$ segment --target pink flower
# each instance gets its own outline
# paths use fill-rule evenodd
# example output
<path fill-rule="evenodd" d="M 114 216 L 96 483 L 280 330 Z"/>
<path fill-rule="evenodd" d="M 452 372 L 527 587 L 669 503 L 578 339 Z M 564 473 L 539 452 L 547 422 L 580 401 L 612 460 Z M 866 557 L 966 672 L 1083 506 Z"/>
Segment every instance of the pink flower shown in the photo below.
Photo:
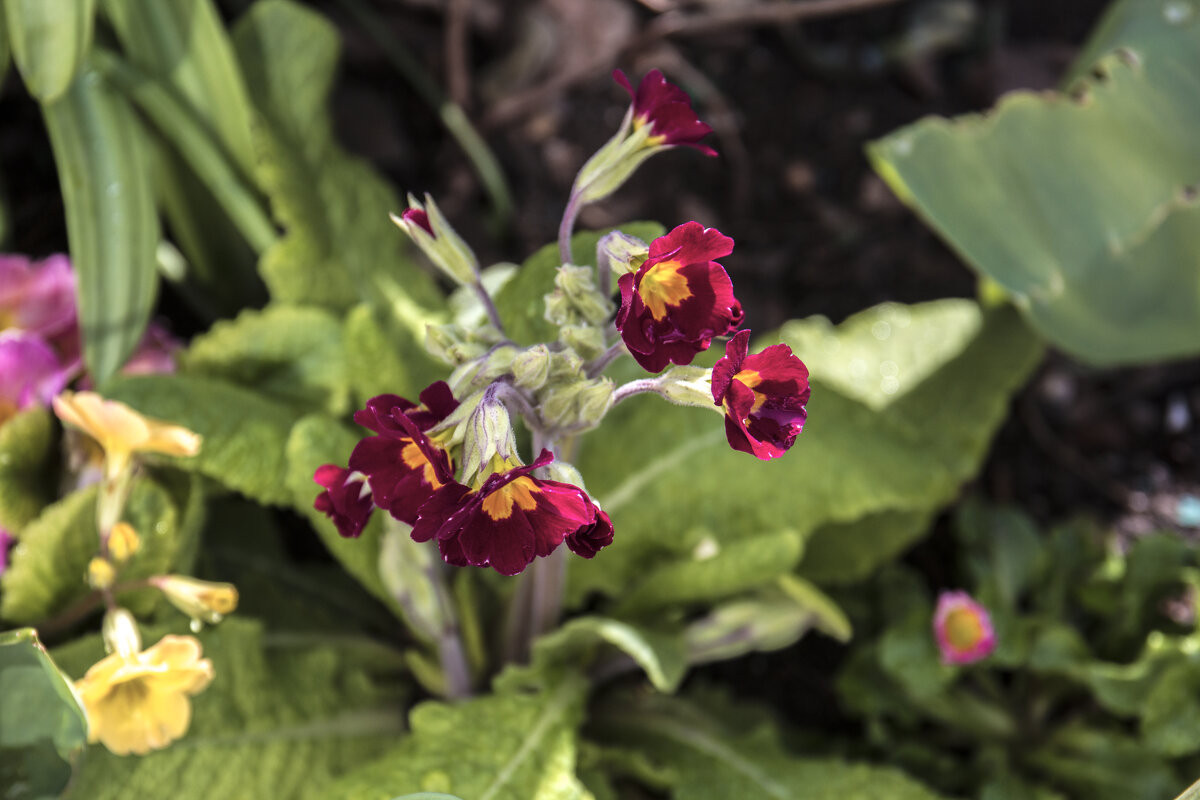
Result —
<path fill-rule="evenodd" d="M 646 74 L 635 91 L 626 75 L 620 70 L 614 70 L 613 79 L 628 92 L 631 98 L 634 123 L 635 127 L 650 126 L 648 143 L 652 146 L 675 146 L 679 145 L 691 147 L 709 156 L 717 156 L 715 150 L 698 142 L 713 129 L 700 120 L 692 108 L 690 99 L 686 92 L 667 81 L 659 70 L 655 69 Z"/>
<path fill-rule="evenodd" d="M 41 262 L 31 263 L 26 257 L 18 255 L 0 255 L 0 331 L 13 328 L 38 334 L 47 339 L 66 333 L 74 325 L 76 317 L 75 292 L 75 278 L 66 255 L 53 255 Z"/>
<path fill-rule="evenodd" d="M 747 355 L 750 331 L 744 330 L 737 333 L 726 345 L 726 355 L 714 365 L 712 376 L 712 394 L 715 404 L 724 407 L 727 438 L 733 449 L 752 454 L 761 459 L 768 460 L 780 456 L 790 448 L 806 422 L 806 405 L 810 396 L 808 370 L 786 344 L 771 345 L 756 355 Z"/>
<path fill-rule="evenodd" d="M 961 591 L 947 591 L 940 594 L 933 620 L 933 629 L 944 664 L 968 664 L 980 661 L 992 653 L 996 645 L 996 637 L 990 616 L 986 608 L 971 598 L 968 593 Z"/>
<path fill-rule="evenodd" d="M 19 411 L 34 406 L 48 406 L 52 398 L 64 388 L 69 376 L 63 368 L 53 350 L 36 334 L 13 331 L 0 333 L 0 424 Z"/>

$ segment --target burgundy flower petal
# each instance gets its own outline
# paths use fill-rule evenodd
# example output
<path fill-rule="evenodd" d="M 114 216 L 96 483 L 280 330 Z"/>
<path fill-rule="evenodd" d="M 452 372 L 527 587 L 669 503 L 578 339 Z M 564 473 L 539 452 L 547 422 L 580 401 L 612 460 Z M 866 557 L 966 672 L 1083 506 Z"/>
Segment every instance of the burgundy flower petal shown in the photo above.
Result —
<path fill-rule="evenodd" d="M 589 525 L 582 527 L 566 537 L 566 544 L 574 553 L 584 558 L 592 558 L 602 549 L 612 543 L 614 536 L 614 530 L 610 519 L 606 512 L 594 507 L 595 515 L 593 522 Z"/>
<path fill-rule="evenodd" d="M 413 208 L 409 208 L 404 211 L 401 216 L 403 220 L 413 223 L 421 227 L 431 236 L 436 237 L 431 225 L 427 214 L 423 209 Z"/>
<path fill-rule="evenodd" d="M 332 465 L 324 465 L 316 470 L 313 480 L 326 489 L 315 498 L 314 508 L 330 517 L 342 537 L 357 538 L 362 532 L 375 508 L 370 493 L 363 493 L 364 485 L 361 476 L 356 476 L 351 470 Z"/>
<path fill-rule="evenodd" d="M 449 472 L 448 455 L 442 450 L 435 451 L 441 463 L 436 465 L 429 462 L 424 449 L 410 438 L 396 438 L 388 436 L 370 436 L 360 441 L 351 455 L 349 463 L 350 469 L 366 474 L 375 504 L 387 510 L 397 519 L 410 524 L 415 522 L 418 510 L 444 483 L 438 477 Z"/>
<path fill-rule="evenodd" d="M 807 369 L 786 344 L 772 345 L 759 354 L 747 356 L 749 331 L 741 331 L 726 345 L 726 356 L 713 365 L 712 388 L 715 404 L 725 408 L 727 440 L 732 448 L 766 460 L 780 456 L 791 447 L 806 422 L 806 406 L 811 394 Z"/>
<path fill-rule="evenodd" d="M 365 409 L 355 412 L 354 417 L 355 422 L 379 434 L 402 434 L 403 430 L 394 419 L 393 411 L 404 414 L 417 407 L 414 403 L 400 396 L 389 394 L 383 394 L 372 398 L 367 401 Z"/>
<path fill-rule="evenodd" d="M 635 91 L 629 80 L 621 70 L 614 70 L 613 79 L 628 92 L 633 104 L 633 113 L 637 125 L 650 125 L 652 144 L 671 145 L 681 145 L 693 147 L 708 155 L 716 155 L 716 150 L 698 144 L 699 140 L 712 131 L 711 127 L 700 121 L 692 108 L 690 99 L 686 92 L 667 81 L 659 70 L 654 69 L 644 77 Z"/>
<path fill-rule="evenodd" d="M 622 300 L 616 319 L 617 326 L 628 349 L 642 367 L 656 373 L 670 363 L 689 365 L 696 354 L 710 347 L 712 338 L 730 333 L 740 325 L 744 317 L 741 306 L 734 296 L 731 282 L 723 267 L 711 259 L 728 255 L 732 250 L 733 241 L 714 229 L 707 229 L 696 222 L 688 222 L 651 243 L 649 259 L 635 273 L 622 275 L 618 282 Z"/>

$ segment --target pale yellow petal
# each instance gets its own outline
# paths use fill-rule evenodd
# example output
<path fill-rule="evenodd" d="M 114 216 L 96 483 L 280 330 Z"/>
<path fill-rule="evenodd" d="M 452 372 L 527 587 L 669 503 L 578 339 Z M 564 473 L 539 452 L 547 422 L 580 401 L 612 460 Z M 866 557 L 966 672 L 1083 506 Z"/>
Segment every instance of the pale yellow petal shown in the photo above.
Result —
<path fill-rule="evenodd" d="M 194 456 L 200 451 L 202 440 L 201 436 L 183 427 L 164 423 L 154 420 L 146 420 L 149 424 L 149 435 L 145 442 L 137 449 L 145 451 L 177 456 Z"/>

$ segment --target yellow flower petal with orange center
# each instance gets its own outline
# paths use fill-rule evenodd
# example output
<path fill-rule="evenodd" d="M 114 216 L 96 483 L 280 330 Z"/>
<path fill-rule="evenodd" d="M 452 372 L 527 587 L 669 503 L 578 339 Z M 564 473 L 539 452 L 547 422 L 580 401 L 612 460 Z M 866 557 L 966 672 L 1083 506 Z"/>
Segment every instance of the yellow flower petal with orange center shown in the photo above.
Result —
<path fill-rule="evenodd" d="M 201 658 L 201 646 L 194 637 L 168 635 L 151 648 L 128 657 L 111 654 L 96 664 L 74 685 L 87 713 L 90 742 L 100 742 L 116 755 L 141 754 L 164 747 L 184 735 L 190 723 L 191 711 L 190 697 L 207 687 L 214 675 L 211 661 Z"/>
<path fill-rule="evenodd" d="M 136 452 L 151 452 L 177 456 L 194 456 L 200 451 L 201 437 L 188 429 L 143 416 L 128 406 L 117 401 L 108 400 L 93 392 L 64 392 L 53 399 L 54 412 L 65 423 L 81 430 L 97 441 L 104 451 L 114 473 Z"/>
<path fill-rule="evenodd" d="M 536 508 L 537 502 L 533 495 L 541 491 L 529 477 L 522 476 L 488 495 L 482 502 L 481 508 L 488 516 L 497 521 L 507 519 L 512 515 L 514 504 L 523 511 L 530 511 Z"/>
<path fill-rule="evenodd" d="M 685 266 L 675 261 L 664 261 L 650 267 L 640 280 L 637 290 L 644 304 L 650 311 L 655 321 L 661 321 L 667 316 L 667 306 L 676 307 L 684 300 L 692 296 L 686 277 L 679 271 Z"/>

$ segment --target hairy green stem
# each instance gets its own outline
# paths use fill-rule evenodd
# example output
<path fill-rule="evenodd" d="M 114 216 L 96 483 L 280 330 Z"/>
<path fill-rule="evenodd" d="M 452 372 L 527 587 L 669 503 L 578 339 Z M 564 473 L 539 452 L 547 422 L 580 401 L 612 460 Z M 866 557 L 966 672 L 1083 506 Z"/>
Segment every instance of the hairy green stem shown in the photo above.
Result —
<path fill-rule="evenodd" d="M 582 208 L 582 192 L 574 190 L 567 204 L 558 231 L 558 242 L 561 260 L 565 264 L 572 263 L 571 238 L 576 220 Z"/>

